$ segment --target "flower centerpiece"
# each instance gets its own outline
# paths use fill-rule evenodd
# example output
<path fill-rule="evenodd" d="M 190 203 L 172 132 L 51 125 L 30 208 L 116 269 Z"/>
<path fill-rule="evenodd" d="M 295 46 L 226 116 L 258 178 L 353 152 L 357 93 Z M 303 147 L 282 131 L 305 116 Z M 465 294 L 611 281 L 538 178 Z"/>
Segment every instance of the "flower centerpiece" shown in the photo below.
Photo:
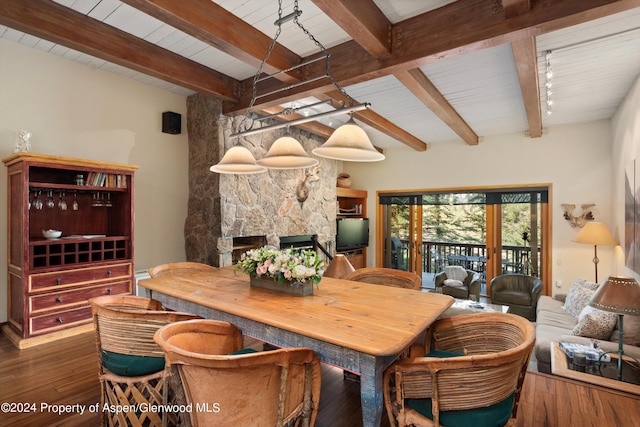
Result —
<path fill-rule="evenodd" d="M 313 285 L 317 285 L 320 281 L 325 269 L 325 262 L 320 259 L 315 251 L 307 250 L 297 250 L 292 248 L 281 250 L 267 246 L 246 251 L 235 265 L 236 270 L 240 269 L 251 278 L 251 284 L 254 286 L 267 287 L 271 289 L 300 289 L 296 294 L 307 295 L 313 292 Z M 268 285 L 275 283 L 276 287 Z M 262 279 L 269 279 L 266 283 Z"/>

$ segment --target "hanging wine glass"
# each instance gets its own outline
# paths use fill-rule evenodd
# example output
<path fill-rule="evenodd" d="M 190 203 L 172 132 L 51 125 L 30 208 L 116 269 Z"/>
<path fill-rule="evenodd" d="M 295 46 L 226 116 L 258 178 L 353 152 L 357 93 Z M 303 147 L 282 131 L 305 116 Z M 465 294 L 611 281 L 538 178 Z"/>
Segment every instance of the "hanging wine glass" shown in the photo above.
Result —
<path fill-rule="evenodd" d="M 67 204 L 65 196 L 65 192 L 61 192 L 59 197 L 58 206 L 60 210 L 67 210 Z"/>
<path fill-rule="evenodd" d="M 35 197 L 33 204 L 35 209 L 38 210 L 42 210 L 43 208 L 43 202 L 41 198 L 40 197 L 41 191 L 38 191 Z"/>
<path fill-rule="evenodd" d="M 112 202 L 110 198 L 110 193 L 107 193 L 107 199 L 104 205 L 104 206 L 108 207 L 112 207 L 113 206 Z"/>
<path fill-rule="evenodd" d="M 46 201 L 46 206 L 49 208 L 53 208 L 55 207 L 55 203 L 53 197 L 53 191 L 49 189 L 48 194 Z"/>
<path fill-rule="evenodd" d="M 79 209 L 79 205 L 77 199 L 77 193 L 74 193 L 74 199 L 72 203 L 72 208 L 75 212 L 76 211 Z"/>
<path fill-rule="evenodd" d="M 28 210 L 32 209 L 31 208 L 32 203 L 31 200 L 31 193 L 29 190 L 28 195 L 28 201 L 27 199 Z"/>

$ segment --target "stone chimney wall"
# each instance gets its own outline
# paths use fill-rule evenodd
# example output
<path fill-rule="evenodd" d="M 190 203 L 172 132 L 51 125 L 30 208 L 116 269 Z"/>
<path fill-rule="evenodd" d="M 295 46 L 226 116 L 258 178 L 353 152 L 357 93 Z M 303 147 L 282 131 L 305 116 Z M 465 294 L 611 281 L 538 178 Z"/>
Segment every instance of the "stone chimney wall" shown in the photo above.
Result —
<path fill-rule="evenodd" d="M 234 237 L 244 236 L 265 235 L 269 244 L 279 246 L 279 236 L 317 234 L 319 242 L 332 245 L 335 237 L 337 161 L 319 158 L 319 166 L 313 168 L 288 170 L 269 170 L 265 173 L 246 175 L 218 174 L 210 171 L 209 167 L 218 162 L 229 148 L 239 143 L 250 150 L 257 159 L 263 158 L 274 141 L 287 133 L 287 129 L 281 129 L 232 140 L 229 135 L 236 131 L 240 118 L 231 119 L 221 115 L 221 101 L 202 95 L 192 95 L 187 102 L 188 111 L 190 190 L 188 216 L 184 226 L 187 260 L 218 266 L 230 265 Z M 307 153 L 324 143 L 324 139 L 292 127 L 288 132 L 300 142 Z M 308 197 L 302 202 L 298 200 L 300 185 L 307 179 Z"/>

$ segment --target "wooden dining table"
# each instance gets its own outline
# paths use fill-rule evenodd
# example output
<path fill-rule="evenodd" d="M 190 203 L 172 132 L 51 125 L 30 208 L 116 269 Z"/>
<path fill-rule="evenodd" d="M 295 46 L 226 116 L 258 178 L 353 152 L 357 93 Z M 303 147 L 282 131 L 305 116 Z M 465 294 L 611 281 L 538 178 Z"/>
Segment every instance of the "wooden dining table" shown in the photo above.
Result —
<path fill-rule="evenodd" d="M 305 347 L 315 350 L 322 361 L 342 368 L 360 376 L 363 427 L 379 426 L 383 412 L 382 378 L 384 370 L 413 343 L 423 337 L 426 330 L 455 301 L 450 296 L 413 290 L 324 277 L 309 297 L 294 296 L 250 286 L 248 276 L 230 266 L 211 272 L 188 272 L 140 281 L 139 285 L 145 288 L 146 295 L 159 301 L 168 308 L 197 314 L 205 318 L 227 321 L 234 324 L 246 335 L 279 347 Z"/>

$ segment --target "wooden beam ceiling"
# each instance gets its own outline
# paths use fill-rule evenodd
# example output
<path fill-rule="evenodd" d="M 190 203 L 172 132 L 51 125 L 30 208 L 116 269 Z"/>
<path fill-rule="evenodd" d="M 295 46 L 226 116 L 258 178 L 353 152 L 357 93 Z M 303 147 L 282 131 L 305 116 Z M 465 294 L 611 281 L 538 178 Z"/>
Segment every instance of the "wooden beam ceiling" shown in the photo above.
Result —
<path fill-rule="evenodd" d="M 539 76 L 537 64 L 537 54 L 535 38 L 531 37 L 524 39 L 512 42 L 512 50 L 514 57 L 524 105 L 529 127 L 529 135 L 533 138 L 542 137 L 542 122 L 539 83 Z"/>
<path fill-rule="evenodd" d="M 406 71 L 400 70 L 395 72 L 394 76 L 401 82 L 422 102 L 465 141 L 469 145 L 477 145 L 479 140 L 478 136 L 464 120 L 420 69 L 413 69 Z"/>
<path fill-rule="evenodd" d="M 529 12 L 507 18 L 499 6 L 496 10 L 494 2 L 483 0 L 459 0 L 440 8 L 394 24 L 392 30 L 392 54 L 384 57 L 373 57 L 355 41 L 350 41 L 329 49 L 333 63 L 341 66 L 333 68 L 333 76 L 344 86 L 350 85 L 389 75 L 397 71 L 413 69 L 477 50 L 495 46 L 571 26 L 640 6 L 640 0 L 546 0 L 533 3 Z M 273 104 L 284 98 L 292 99 L 308 96 L 327 90 L 326 82 L 318 81 L 290 90 L 281 92 L 276 96 L 263 98 L 259 107 Z M 244 96 L 238 104 L 226 104 L 224 110 L 228 113 L 244 108 L 251 98 Z M 321 65 L 310 65 L 306 71 L 307 75 L 322 75 Z M 277 85 L 264 90 L 282 88 Z"/>
<path fill-rule="evenodd" d="M 477 143 L 477 137 L 418 68 L 437 61 L 492 46 L 512 42 L 531 135 L 535 136 L 541 126 L 539 92 L 532 86 L 538 84 L 534 45 L 531 54 L 531 42 L 536 35 L 570 26 L 640 6 L 640 0 L 538 0 L 501 0 L 497 2 L 482 0 L 459 0 L 440 8 L 392 25 L 371 0 L 364 0 L 355 4 L 346 0 L 312 0 L 330 17 L 348 31 L 355 40 L 330 48 L 333 75 L 343 87 L 392 74 L 403 79 L 425 103 L 440 111 L 438 115 L 468 143 Z M 198 92 L 220 96 L 224 101 L 224 113 L 239 114 L 245 112 L 251 98 L 252 78 L 241 82 L 48 0 L 0 0 L 0 24 L 50 41 Z M 271 39 L 209 0 L 178 2 L 170 0 L 122 0 L 134 7 L 254 66 L 260 63 Z M 325 93 L 334 91 L 335 87 L 327 78 L 262 98 L 254 110 L 272 111 L 275 105 L 309 96 L 326 97 Z M 417 150 L 426 149 L 426 144 L 373 112 L 359 112 L 357 117 Z M 306 60 L 278 44 L 274 50 L 265 70 L 269 72 L 290 67 Z M 289 82 L 305 80 L 299 76 L 324 75 L 324 64 L 310 64 L 298 72 L 285 73 L 279 77 L 284 83 L 270 82 L 263 90 L 274 90 Z"/>
<path fill-rule="evenodd" d="M 218 96 L 225 100 L 237 99 L 240 88 L 237 80 L 152 44 L 123 32 L 49 0 L 0 0 L 0 24 L 4 25 L 122 66 L 175 84 L 196 91 Z"/>

